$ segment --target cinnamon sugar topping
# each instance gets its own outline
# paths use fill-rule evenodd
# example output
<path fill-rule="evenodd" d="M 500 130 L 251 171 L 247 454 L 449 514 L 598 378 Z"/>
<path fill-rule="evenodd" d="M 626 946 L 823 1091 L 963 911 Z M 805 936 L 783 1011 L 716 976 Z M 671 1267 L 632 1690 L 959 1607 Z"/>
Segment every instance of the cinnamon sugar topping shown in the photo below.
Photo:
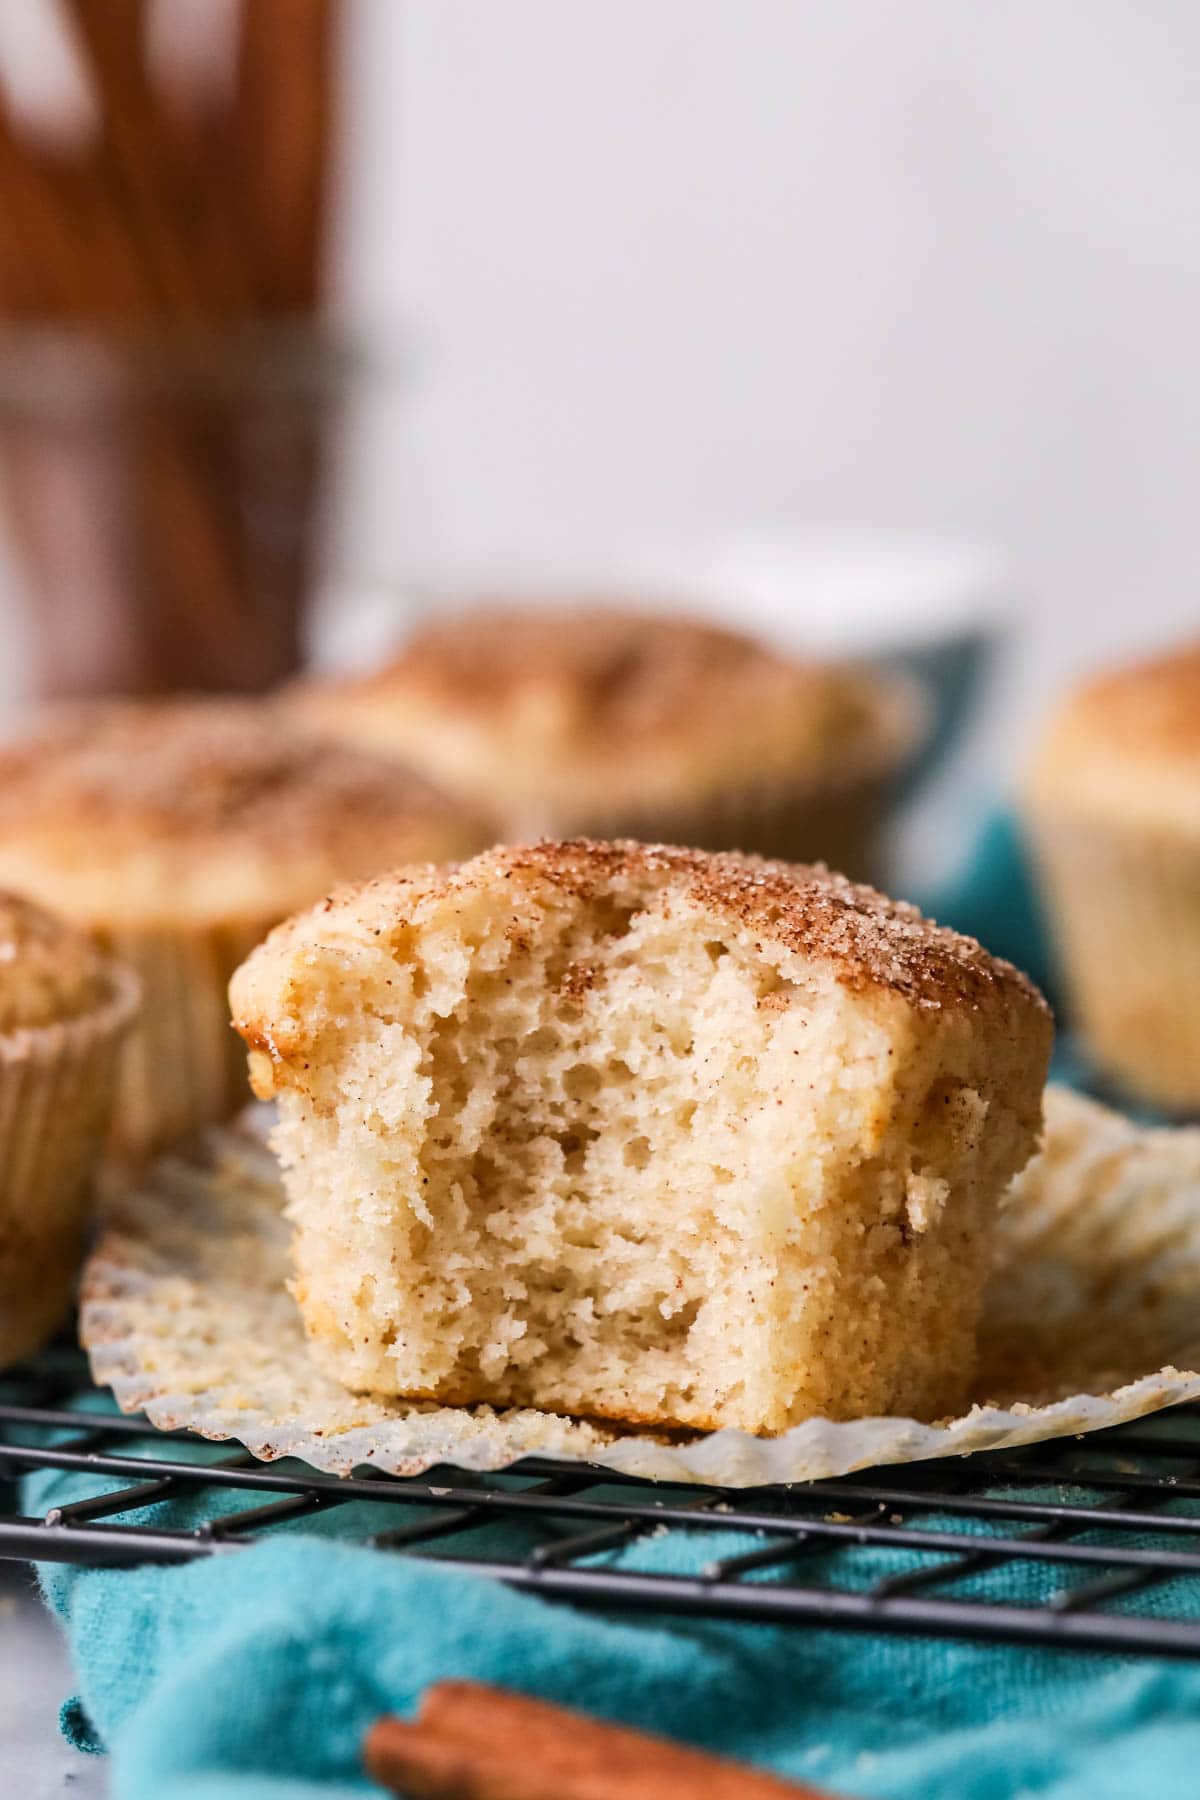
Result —
<path fill-rule="evenodd" d="M 404 871 L 339 891 L 326 906 L 342 916 L 386 930 L 396 927 L 398 907 L 407 917 L 415 907 L 470 893 L 499 877 L 527 890 L 544 882 L 582 902 L 627 896 L 636 906 L 650 893 L 670 889 L 792 953 L 835 965 L 838 981 L 854 988 L 883 987 L 924 1008 L 1016 1004 L 1049 1014 L 1049 1007 L 1033 983 L 1012 964 L 992 956 L 978 942 L 926 918 L 918 909 L 816 865 L 787 864 L 734 853 L 715 853 L 625 840 L 602 842 L 581 838 L 490 850 L 453 870 Z M 303 917 L 281 929 L 302 934 L 311 928 Z M 586 985 L 585 970 L 569 971 L 567 982 Z"/>
<path fill-rule="evenodd" d="M 102 957 L 87 937 L 21 896 L 0 890 L 0 1032 L 40 1028 L 89 1013 L 109 997 L 112 983 Z"/>
<path fill-rule="evenodd" d="M 846 670 L 780 658 L 752 639 L 700 621 L 624 612 L 593 605 L 579 610 L 487 607 L 433 624 L 413 638 L 399 659 L 377 674 L 345 684 L 342 693 L 368 702 L 404 692 L 465 716 L 501 718 L 536 737 L 567 744 L 576 737 L 590 746 L 603 741 L 622 748 L 681 732 L 694 733 L 710 712 L 715 720 L 750 702 L 800 713 L 811 741 L 869 724 L 878 712 L 878 695 Z"/>
<path fill-rule="evenodd" d="M 439 699 L 476 709 L 508 706 L 517 692 L 557 687 L 578 710 L 579 722 L 589 730 L 637 736 L 686 718 L 706 691 L 756 682 L 768 690 L 784 684 L 815 696 L 828 681 L 827 670 L 783 662 L 748 638 L 697 621 L 657 618 L 592 607 L 564 615 L 544 615 L 514 607 L 489 609 L 433 625 L 414 638 L 401 662 L 408 680 L 438 694 Z M 377 680 L 387 684 L 387 670 Z"/>
<path fill-rule="evenodd" d="M 623 883 L 679 884 L 687 897 L 726 915 L 733 922 L 801 955 L 837 963 L 839 979 L 853 986 L 884 986 L 921 1005 L 982 1004 L 989 996 L 1019 995 L 1049 1010 L 1031 981 L 1012 965 L 987 953 L 976 941 L 930 921 L 918 909 L 816 865 L 795 865 L 731 853 L 714 853 L 626 841 L 607 843 L 579 839 L 486 853 L 451 879 L 470 883 L 473 869 L 487 862 L 546 879 L 582 898 L 595 897 Z"/>
<path fill-rule="evenodd" d="M 29 737 L 0 749 L 0 834 L 45 821 L 94 828 L 135 828 L 169 840 L 188 840 L 212 834 L 287 843 L 376 819 L 393 824 L 407 816 L 416 824 L 445 814 L 447 802 L 430 783 L 390 761 L 319 738 L 260 706 L 228 700 L 84 705 L 52 716 Z"/>

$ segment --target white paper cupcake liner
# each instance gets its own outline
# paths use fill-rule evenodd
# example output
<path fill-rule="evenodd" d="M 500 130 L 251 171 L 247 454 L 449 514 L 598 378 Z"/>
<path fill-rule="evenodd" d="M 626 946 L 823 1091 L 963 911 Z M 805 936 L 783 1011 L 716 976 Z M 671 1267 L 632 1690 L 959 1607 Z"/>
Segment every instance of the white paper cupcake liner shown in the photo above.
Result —
<path fill-rule="evenodd" d="M 85 1273 L 80 1331 L 97 1381 L 111 1386 L 124 1410 L 144 1409 L 156 1426 L 238 1441 L 261 1459 L 293 1455 L 324 1471 L 343 1475 L 360 1466 L 411 1476 L 442 1462 L 477 1471 L 501 1469 L 532 1453 L 670 1482 L 749 1486 L 835 1477 L 865 1467 L 996 1449 L 1114 1425 L 1200 1395 L 1200 1130 L 1148 1131 L 1064 1090 L 1048 1091 L 1046 1150 L 1016 1184 L 1006 1207 L 1000 1260 L 986 1303 L 976 1404 L 961 1418 L 933 1423 L 888 1416 L 841 1424 L 815 1418 L 772 1440 L 728 1430 L 680 1440 L 522 1409 L 461 1408 L 354 1395 L 313 1366 L 297 1309 L 286 1290 L 289 1235 L 275 1161 L 249 1128 L 210 1132 L 192 1156 L 167 1159 L 115 1210 Z"/>
<path fill-rule="evenodd" d="M 139 1007 L 139 990 L 134 976 L 115 964 L 108 970 L 109 995 L 86 1014 L 48 1025 L 0 1034 L 0 1367 L 36 1349 L 68 1311 L 82 1255 L 93 1180 L 108 1122 L 120 1045 Z"/>
<path fill-rule="evenodd" d="M 1162 1109 L 1194 1114 L 1200 1110 L 1200 838 L 1139 829 L 1119 820 L 1110 825 L 1062 816 L 1042 807 L 1031 814 L 1032 837 L 1051 908 L 1062 965 L 1082 1034 L 1095 1061 L 1128 1093 Z"/>
<path fill-rule="evenodd" d="M 892 673 L 880 689 L 876 734 L 870 745 L 846 745 L 840 764 L 829 769 L 734 782 L 693 799 L 630 797 L 618 806 L 538 809 L 527 815 L 519 811 L 505 822 L 512 841 L 528 841 L 541 837 L 629 838 L 719 850 L 740 850 L 789 861 L 820 861 L 858 880 L 878 880 L 883 872 L 882 831 L 902 782 L 927 734 L 930 711 L 928 698 L 914 681 Z"/>
<path fill-rule="evenodd" d="M 879 837 L 897 781 L 891 773 L 871 773 L 818 785 L 762 782 L 714 794 L 703 803 L 639 807 L 632 805 L 608 815 L 589 814 L 569 830 L 518 832 L 521 840 L 542 836 L 585 836 L 602 840 L 632 837 L 640 842 L 683 844 L 714 850 L 740 850 L 794 863 L 820 861 L 860 881 L 879 878 L 883 853 Z"/>
<path fill-rule="evenodd" d="M 249 1097 L 245 1048 L 230 1027 L 227 987 L 234 970 L 270 928 L 270 919 L 249 925 L 228 924 L 190 930 L 112 930 L 97 934 L 107 952 L 136 973 L 143 995 L 142 1012 L 120 1058 L 114 1106 L 111 1149 L 119 1156 L 137 1158 L 238 1110 Z"/>

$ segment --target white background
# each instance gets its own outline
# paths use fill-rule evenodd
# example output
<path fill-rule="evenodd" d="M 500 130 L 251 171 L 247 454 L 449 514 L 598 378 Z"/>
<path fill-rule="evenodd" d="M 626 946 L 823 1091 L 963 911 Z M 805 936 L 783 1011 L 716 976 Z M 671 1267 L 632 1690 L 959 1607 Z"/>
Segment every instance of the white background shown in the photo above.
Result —
<path fill-rule="evenodd" d="M 1200 7 L 1177 0 L 574 0 L 358 0 L 352 46 L 354 175 L 344 227 L 347 300 L 366 318 L 411 322 L 416 366 L 407 411 L 372 470 L 369 552 L 434 571 L 534 547 L 567 557 L 601 546 L 745 521 L 941 533 L 1000 552 L 1031 615 L 1023 688 L 1027 711 L 1077 662 L 1195 627 L 1200 415 Z"/>

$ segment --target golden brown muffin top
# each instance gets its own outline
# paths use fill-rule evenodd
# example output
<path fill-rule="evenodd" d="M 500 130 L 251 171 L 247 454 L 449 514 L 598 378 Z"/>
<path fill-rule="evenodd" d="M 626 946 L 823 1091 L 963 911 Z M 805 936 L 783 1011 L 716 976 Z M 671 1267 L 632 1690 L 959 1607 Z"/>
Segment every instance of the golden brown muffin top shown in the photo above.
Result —
<path fill-rule="evenodd" d="M 88 937 L 23 897 L 0 890 L 0 1033 L 42 1028 L 91 1013 L 111 996 L 111 985 L 106 964 Z"/>
<path fill-rule="evenodd" d="M 1063 801 L 1098 818 L 1116 817 L 1191 830 L 1200 828 L 1200 647 L 1199 643 L 1164 656 L 1101 673 L 1080 685 L 1062 704 L 1046 732 L 1034 762 L 1029 787 L 1031 805 Z"/>
<path fill-rule="evenodd" d="M 692 798 L 750 781 L 816 779 L 896 762 L 913 737 L 912 696 L 862 672 L 827 664 L 788 660 L 743 635 L 705 623 L 590 606 L 581 609 L 488 607 L 435 622 L 418 633 L 398 658 L 374 675 L 302 689 L 295 704 L 316 722 L 360 740 L 408 752 L 455 790 L 477 795 L 492 789 L 529 804 L 529 830 L 578 812 L 603 816 L 605 807 L 640 795 L 652 801 Z"/>
<path fill-rule="evenodd" d="M 475 849 L 491 835 L 418 775 L 386 759 L 316 736 L 268 706 L 233 699 L 82 704 L 48 715 L 29 735 L 0 749 L 0 879 L 90 924 L 143 920 L 277 918 L 338 882 L 399 861 L 447 860 Z"/>
<path fill-rule="evenodd" d="M 1085 683 L 1075 694 L 1065 710 L 1078 728 L 1088 730 L 1110 745 L 1120 744 L 1135 754 L 1182 756 L 1200 761 L 1200 643 L 1135 665 L 1104 672 Z"/>
<path fill-rule="evenodd" d="M 406 870 L 342 890 L 274 931 L 236 974 L 230 989 L 235 1025 L 250 1045 L 275 1057 L 291 1055 L 305 1028 L 293 1005 L 291 971 L 325 952 L 364 947 L 370 952 L 407 941 L 414 930 L 480 894 L 503 894 L 513 936 L 522 936 L 539 909 L 557 894 L 582 902 L 611 901 L 639 906 L 661 901 L 693 907 L 747 938 L 758 951 L 768 944 L 805 963 L 824 963 L 838 982 L 854 990 L 883 990 L 915 1008 L 978 1011 L 1033 1031 L 1047 1054 L 1051 1027 L 1049 1007 L 1032 982 L 1012 965 L 992 956 L 974 940 L 932 922 L 911 906 L 817 866 L 794 865 L 731 853 L 709 853 L 670 846 L 579 840 L 492 849 L 453 870 Z"/>
<path fill-rule="evenodd" d="M 695 708 L 702 699 L 753 683 L 768 700 L 786 695 L 825 699 L 834 684 L 826 667 L 786 662 L 748 637 L 702 622 L 587 607 L 541 613 L 513 607 L 487 608 L 430 624 L 413 637 L 402 659 L 362 684 L 364 689 L 386 687 L 396 675 L 436 696 L 445 705 L 506 712 L 521 695 L 554 689 L 571 698 L 560 723 L 569 728 L 626 742 L 697 724 Z"/>
<path fill-rule="evenodd" d="M 30 736 L 0 749 L 0 830 L 5 833 L 33 815 L 76 821 L 89 827 L 135 826 L 147 835 L 172 840 L 239 834 L 258 839 L 265 833 L 286 842 L 297 833 L 327 832 L 331 821 L 408 818 L 418 823 L 441 810 L 443 800 L 422 777 L 399 778 L 395 766 L 307 733 L 269 709 L 233 699 L 102 703 L 61 710 Z"/>
<path fill-rule="evenodd" d="M 852 987 L 885 987 L 920 1005 L 978 1005 L 999 990 L 1015 991 L 1047 1013 L 1047 1003 L 1029 978 L 1009 963 L 990 955 L 977 941 L 931 921 L 915 907 L 819 865 L 789 864 L 734 852 L 710 852 L 629 842 L 601 843 L 583 839 L 485 852 L 448 878 L 470 882 L 473 872 L 487 869 L 543 878 L 585 899 L 597 898 L 617 885 L 679 886 L 687 897 L 797 954 L 835 964 L 839 979 Z"/>

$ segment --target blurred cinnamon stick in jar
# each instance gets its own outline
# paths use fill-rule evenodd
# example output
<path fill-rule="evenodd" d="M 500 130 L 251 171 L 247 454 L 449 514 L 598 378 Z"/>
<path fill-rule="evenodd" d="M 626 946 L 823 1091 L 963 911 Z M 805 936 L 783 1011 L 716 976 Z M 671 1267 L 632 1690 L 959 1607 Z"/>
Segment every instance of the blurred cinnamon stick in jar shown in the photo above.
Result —
<path fill-rule="evenodd" d="M 39 687 L 44 694 L 267 688 L 299 663 L 329 439 L 351 366 L 344 350 L 320 324 L 336 72 L 334 0 L 234 0 L 221 80 L 191 78 L 187 62 L 156 55 L 163 0 L 40 0 L 53 10 L 88 101 L 86 126 L 61 131 L 30 114 L 0 68 L 0 477 L 30 611 Z"/>

